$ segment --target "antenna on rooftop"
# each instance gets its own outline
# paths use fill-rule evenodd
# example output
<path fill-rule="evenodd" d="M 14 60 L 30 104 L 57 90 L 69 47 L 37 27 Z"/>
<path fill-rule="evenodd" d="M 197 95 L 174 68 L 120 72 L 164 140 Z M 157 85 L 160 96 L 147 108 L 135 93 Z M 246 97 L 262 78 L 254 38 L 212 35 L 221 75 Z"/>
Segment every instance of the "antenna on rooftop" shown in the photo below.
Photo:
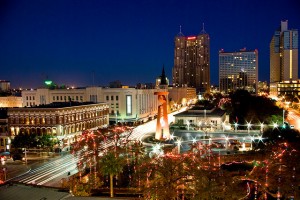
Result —
<path fill-rule="evenodd" d="M 204 22 L 202 25 L 202 29 L 200 33 L 202 34 L 206 34 L 206 32 L 204 26 Z"/>
<path fill-rule="evenodd" d="M 182 26 L 180 24 L 180 28 L 179 26 L 180 29 L 179 34 L 178 32 L 177 36 L 184 36 L 182 32 Z"/>

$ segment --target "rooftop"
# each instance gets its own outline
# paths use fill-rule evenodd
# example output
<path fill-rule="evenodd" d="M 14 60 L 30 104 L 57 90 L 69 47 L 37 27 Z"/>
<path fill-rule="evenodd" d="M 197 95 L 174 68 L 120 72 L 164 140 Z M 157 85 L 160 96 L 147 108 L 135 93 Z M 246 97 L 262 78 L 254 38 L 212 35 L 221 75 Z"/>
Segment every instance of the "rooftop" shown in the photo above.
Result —
<path fill-rule="evenodd" d="M 77 197 L 73 196 L 68 192 L 56 188 L 52 188 L 40 186 L 28 186 L 19 184 L 15 184 L 9 185 L 10 184 L 6 184 L 2 186 L 0 186 L 0 199 L 19 200 L 23 199 L 26 200 L 57 200 L 61 199 L 70 200 L 94 200 L 98 199 L 103 200 L 116 200 L 135 199 L 133 198 L 127 198 L 117 197 L 113 198 L 105 197 Z"/>
<path fill-rule="evenodd" d="M 93 102 L 82 102 L 70 101 L 68 102 L 54 102 L 49 104 L 45 104 L 36 106 L 28 107 L 26 108 L 61 108 L 68 107 L 79 106 L 86 105 L 97 104 Z"/>
<path fill-rule="evenodd" d="M 205 115 L 206 117 L 219 116 L 221 117 L 222 116 L 225 114 L 225 111 L 220 109 L 221 108 L 214 108 L 216 109 L 209 110 L 208 109 L 206 113 L 206 109 L 194 110 L 196 109 L 190 110 L 188 110 L 184 112 L 176 114 L 176 115 L 173 116 L 177 117 L 196 117 L 203 116 L 205 112 Z"/>

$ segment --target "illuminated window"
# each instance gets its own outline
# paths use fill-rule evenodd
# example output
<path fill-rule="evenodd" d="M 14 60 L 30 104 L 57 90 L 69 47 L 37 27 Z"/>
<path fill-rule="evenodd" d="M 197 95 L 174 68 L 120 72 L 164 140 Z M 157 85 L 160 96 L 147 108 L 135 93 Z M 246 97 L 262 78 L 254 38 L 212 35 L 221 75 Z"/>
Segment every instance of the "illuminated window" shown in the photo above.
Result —
<path fill-rule="evenodd" d="M 132 95 L 126 95 L 126 113 L 127 117 L 128 115 L 132 115 Z"/>

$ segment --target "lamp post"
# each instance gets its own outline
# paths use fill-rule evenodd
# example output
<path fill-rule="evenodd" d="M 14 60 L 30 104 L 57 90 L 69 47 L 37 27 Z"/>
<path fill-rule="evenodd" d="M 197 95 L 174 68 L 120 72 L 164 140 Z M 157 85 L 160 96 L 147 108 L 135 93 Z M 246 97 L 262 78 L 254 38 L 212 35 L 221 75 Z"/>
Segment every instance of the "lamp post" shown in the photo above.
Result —
<path fill-rule="evenodd" d="M 227 151 L 228 148 L 228 142 L 229 138 L 227 136 L 225 138 L 226 144 L 225 147 Z"/>
<path fill-rule="evenodd" d="M 234 123 L 235 128 L 235 132 L 237 132 L 237 130 L 238 124 L 236 123 Z"/>
<path fill-rule="evenodd" d="M 188 128 L 189 131 L 189 126 L 190 124 L 188 120 L 186 120 L 186 121 Z"/>
<path fill-rule="evenodd" d="M 261 126 L 261 130 L 260 128 L 261 132 L 262 133 L 263 133 L 264 125 L 262 122 L 260 126 Z"/>
<path fill-rule="evenodd" d="M 180 154 L 180 153 L 181 139 L 179 138 L 178 137 L 177 142 L 178 154 Z"/>
<path fill-rule="evenodd" d="M 253 150 L 253 144 L 252 144 L 254 141 L 254 136 L 251 136 L 251 150 Z"/>
<path fill-rule="evenodd" d="M 248 133 L 250 133 L 250 129 L 251 125 L 252 124 L 248 123 L 247 124 Z"/>

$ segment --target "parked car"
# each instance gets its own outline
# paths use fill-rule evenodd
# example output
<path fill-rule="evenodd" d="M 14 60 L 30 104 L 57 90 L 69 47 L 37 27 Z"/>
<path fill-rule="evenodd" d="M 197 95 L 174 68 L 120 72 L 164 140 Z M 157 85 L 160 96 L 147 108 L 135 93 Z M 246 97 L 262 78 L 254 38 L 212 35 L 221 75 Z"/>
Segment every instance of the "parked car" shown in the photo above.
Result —
<path fill-rule="evenodd" d="M 22 155 L 18 154 L 14 154 L 12 158 L 13 158 L 13 161 L 19 160 L 23 160 L 23 159 Z"/>

